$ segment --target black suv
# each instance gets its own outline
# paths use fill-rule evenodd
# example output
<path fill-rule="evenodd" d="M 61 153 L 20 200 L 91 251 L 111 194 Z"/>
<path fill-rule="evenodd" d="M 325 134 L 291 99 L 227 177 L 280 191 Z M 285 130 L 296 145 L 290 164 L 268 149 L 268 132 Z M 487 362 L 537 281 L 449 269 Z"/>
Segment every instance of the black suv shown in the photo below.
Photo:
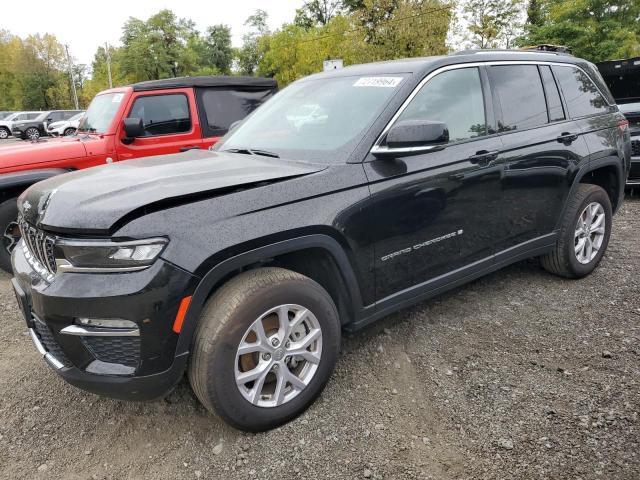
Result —
<path fill-rule="evenodd" d="M 12 124 L 12 135 L 17 138 L 33 140 L 37 140 L 42 136 L 48 136 L 47 128 L 47 124 L 69 119 L 77 114 L 83 112 L 80 110 L 55 110 L 42 112 L 39 116 L 32 120 L 17 121 Z"/>
<path fill-rule="evenodd" d="M 446 56 L 362 65 L 311 76 L 291 84 L 245 119 L 217 144 L 213 152 L 195 151 L 94 168 L 58 176 L 30 187 L 18 200 L 23 238 L 13 254 L 14 286 L 33 341 L 45 360 L 69 383 L 92 392 L 123 399 L 148 399 L 164 395 L 187 373 L 194 390 L 204 406 L 238 428 L 256 431 L 271 428 L 298 416 L 322 391 L 338 358 L 342 328 L 355 329 L 395 311 L 523 259 L 537 256 L 548 271 L 569 278 L 581 278 L 595 269 L 607 248 L 614 212 L 620 207 L 630 158 L 629 128 L 593 64 L 564 54 L 479 51 Z"/>

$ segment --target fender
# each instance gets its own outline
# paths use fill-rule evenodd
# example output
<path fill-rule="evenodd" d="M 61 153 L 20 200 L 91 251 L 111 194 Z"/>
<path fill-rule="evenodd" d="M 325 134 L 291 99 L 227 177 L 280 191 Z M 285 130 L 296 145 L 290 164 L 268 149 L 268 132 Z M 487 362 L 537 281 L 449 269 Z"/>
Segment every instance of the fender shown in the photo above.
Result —
<path fill-rule="evenodd" d="M 53 169 L 42 169 L 18 171 L 10 173 L 0 174 L 0 190 L 5 190 L 17 187 L 27 187 L 33 184 L 60 174 L 69 173 L 70 169 L 51 168 Z"/>
<path fill-rule="evenodd" d="M 207 299 L 214 288 L 225 276 L 236 270 L 264 259 L 309 248 L 323 248 L 333 257 L 345 283 L 356 320 L 363 311 L 362 299 L 355 274 L 346 254 L 338 242 L 332 237 L 322 234 L 312 234 L 286 240 L 254 249 L 229 258 L 216 265 L 201 280 L 193 294 L 178 341 L 176 356 L 188 353 L 191 347 L 192 338 L 204 305 Z"/>
<path fill-rule="evenodd" d="M 612 206 L 614 209 L 613 213 L 615 213 L 622 202 L 624 195 L 624 170 L 619 158 L 615 157 L 606 157 L 586 163 L 576 172 L 569 192 L 564 202 L 564 205 L 558 219 L 555 230 L 559 230 L 562 219 L 568 206 L 569 199 L 575 192 L 585 175 L 593 171 L 603 167 L 612 166 L 616 169 L 619 184 L 618 189 L 618 198 L 615 206 Z"/>

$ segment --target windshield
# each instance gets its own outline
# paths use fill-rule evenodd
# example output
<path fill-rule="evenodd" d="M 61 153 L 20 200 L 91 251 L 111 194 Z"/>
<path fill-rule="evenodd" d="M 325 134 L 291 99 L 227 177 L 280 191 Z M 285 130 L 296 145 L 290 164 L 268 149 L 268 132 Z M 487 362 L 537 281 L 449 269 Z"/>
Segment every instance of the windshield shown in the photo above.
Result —
<path fill-rule="evenodd" d="M 10 121 L 14 120 L 19 116 L 22 114 L 19 112 L 16 113 L 12 114 L 6 117 L 5 119 L 6 121 Z"/>
<path fill-rule="evenodd" d="M 81 112 L 71 117 L 68 121 L 70 122 L 80 120 L 84 114 L 84 112 Z"/>
<path fill-rule="evenodd" d="M 106 133 L 117 111 L 124 96 L 124 93 L 110 93 L 98 95 L 93 99 L 79 125 L 78 132 Z"/>
<path fill-rule="evenodd" d="M 215 150 L 263 151 L 285 157 L 319 161 L 334 161 L 346 159 L 360 140 L 363 133 L 381 112 L 398 88 L 404 77 L 400 75 L 391 76 L 337 77 L 297 82 L 283 90 L 259 108 L 239 126 L 216 145 Z"/>

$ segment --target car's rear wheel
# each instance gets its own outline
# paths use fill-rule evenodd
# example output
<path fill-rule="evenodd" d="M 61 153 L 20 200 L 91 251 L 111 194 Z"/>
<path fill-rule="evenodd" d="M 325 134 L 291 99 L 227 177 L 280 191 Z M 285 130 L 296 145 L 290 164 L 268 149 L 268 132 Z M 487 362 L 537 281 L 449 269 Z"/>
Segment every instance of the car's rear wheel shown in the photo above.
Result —
<path fill-rule="evenodd" d="M 26 138 L 30 140 L 38 140 L 40 137 L 40 133 L 38 128 L 34 127 L 30 127 L 26 129 L 25 134 Z"/>
<path fill-rule="evenodd" d="M 6 139 L 10 136 L 10 132 L 7 128 L 3 127 L 0 127 L 0 139 Z"/>
<path fill-rule="evenodd" d="M 64 130 L 63 135 L 66 136 L 71 136 L 75 134 L 76 133 L 76 129 L 72 128 L 68 128 Z"/>
<path fill-rule="evenodd" d="M 547 270 L 555 274 L 569 278 L 581 278 L 591 273 L 597 266 L 601 260 L 607 248 L 610 236 L 612 223 L 612 209 L 609 197 L 600 186 L 588 184 L 580 184 L 574 196 L 570 199 L 562 221 L 558 240 L 554 250 L 541 258 L 541 264 Z"/>
<path fill-rule="evenodd" d="M 195 334 L 194 346 L 188 372 L 191 384 L 198 398 L 207 409 L 216 413 L 236 428 L 249 431 L 263 431 L 280 425 L 294 418 L 310 406 L 323 389 L 332 372 L 338 357 L 340 341 L 340 325 L 336 307 L 328 293 L 316 282 L 300 274 L 280 268 L 262 268 L 243 273 L 229 281 L 215 293 L 206 305 Z"/>
<path fill-rule="evenodd" d="M 0 228 L 3 234 L 2 239 L 2 245 L 0 245 L 0 268 L 5 271 L 10 273 L 12 272 L 11 261 L 11 253 L 20 239 L 21 235 L 18 227 L 17 220 L 18 215 L 17 202 L 17 198 L 12 198 L 0 203 Z"/>

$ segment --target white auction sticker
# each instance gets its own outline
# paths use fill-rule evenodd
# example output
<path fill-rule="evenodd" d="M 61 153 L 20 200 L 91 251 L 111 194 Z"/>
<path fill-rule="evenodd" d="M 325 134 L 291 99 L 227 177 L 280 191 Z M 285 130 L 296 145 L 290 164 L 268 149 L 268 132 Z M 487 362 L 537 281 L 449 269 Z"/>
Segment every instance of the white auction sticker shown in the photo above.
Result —
<path fill-rule="evenodd" d="M 390 88 L 394 88 L 402 82 L 402 77 L 394 77 L 379 76 L 375 77 L 364 77 L 360 78 L 355 82 L 353 86 L 358 87 L 375 87 Z"/>
<path fill-rule="evenodd" d="M 115 94 L 112 100 L 112 103 L 120 103 L 124 95 L 123 93 L 117 93 L 119 94 Z"/>

